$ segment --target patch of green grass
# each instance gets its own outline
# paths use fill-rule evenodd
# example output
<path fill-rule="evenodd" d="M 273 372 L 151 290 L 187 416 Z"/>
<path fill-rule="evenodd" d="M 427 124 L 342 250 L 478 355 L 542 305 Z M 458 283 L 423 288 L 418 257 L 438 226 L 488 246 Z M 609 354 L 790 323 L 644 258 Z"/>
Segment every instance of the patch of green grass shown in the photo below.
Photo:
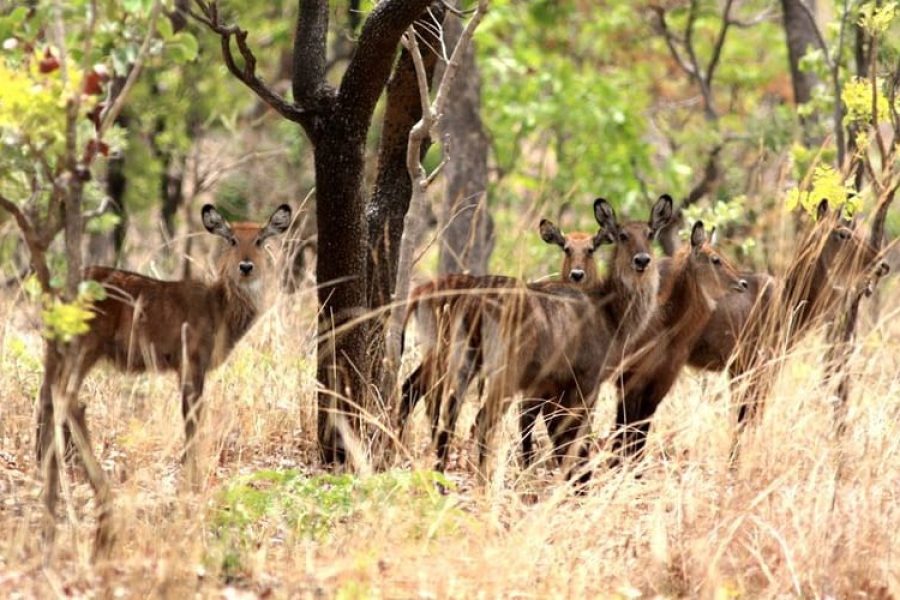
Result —
<path fill-rule="evenodd" d="M 256 547 L 275 534 L 289 542 L 303 539 L 325 542 L 338 526 L 389 521 L 391 515 L 401 514 L 409 536 L 413 539 L 430 539 L 455 530 L 464 514 L 454 498 L 438 492 L 438 485 L 450 490 L 454 485 L 441 474 L 429 471 L 390 471 L 365 477 L 348 474 L 323 474 L 308 476 L 294 470 L 263 470 L 237 479 L 222 489 L 215 503 L 211 523 L 217 541 L 213 558 L 220 566 L 226 578 L 233 578 L 243 571 L 243 558 L 251 548 Z"/>

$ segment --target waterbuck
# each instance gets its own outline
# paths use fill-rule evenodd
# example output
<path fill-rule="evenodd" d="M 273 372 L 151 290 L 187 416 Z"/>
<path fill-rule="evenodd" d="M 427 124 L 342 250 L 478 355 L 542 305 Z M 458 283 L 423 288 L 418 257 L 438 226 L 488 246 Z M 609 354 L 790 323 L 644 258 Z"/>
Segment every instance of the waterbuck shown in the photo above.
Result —
<path fill-rule="evenodd" d="M 207 231 L 225 240 L 216 260 L 217 279 L 210 283 L 190 280 L 163 281 L 127 271 L 104 267 L 88 267 L 83 279 L 97 281 L 106 289 L 107 297 L 94 304 L 90 330 L 76 340 L 75 352 L 65 358 L 56 391 L 66 395 L 67 425 L 81 451 L 96 491 L 99 485 L 107 497 L 109 492 L 101 473 L 91 473 L 96 462 L 90 447 L 85 413 L 86 405 L 78 401 L 78 392 L 85 377 L 102 358 L 123 372 L 142 372 L 149 369 L 177 372 L 180 380 L 186 444 L 183 459 L 187 459 L 192 481 L 195 476 L 194 437 L 201 410 L 200 400 L 207 372 L 221 364 L 260 314 L 264 291 L 274 277 L 274 267 L 265 249 L 266 240 L 287 230 L 291 220 L 291 208 L 286 205 L 279 206 L 265 225 L 246 223 L 229 224 L 211 204 L 202 208 L 202 221 Z M 51 460 L 45 494 L 46 505 L 52 516 L 57 498 L 58 472 L 55 466 L 57 458 L 53 448 L 53 401 L 49 390 L 42 390 L 38 421 L 38 459 Z"/>
<path fill-rule="evenodd" d="M 594 205 L 595 215 L 601 227 L 602 242 L 613 244 L 609 274 L 602 281 L 588 287 L 549 282 L 517 287 L 487 294 L 481 314 L 481 344 L 484 373 L 490 377 L 483 407 L 476 420 L 475 433 L 479 450 L 479 474 L 489 481 L 488 467 L 492 464 L 497 426 L 518 392 L 527 398 L 558 398 L 568 410 L 552 424 L 559 453 L 569 452 L 588 420 L 599 386 L 641 333 L 656 309 L 659 277 L 652 255 L 651 241 L 672 216 L 672 199 L 665 194 L 654 204 L 649 221 L 619 224 L 609 203 L 599 198 Z"/>
<path fill-rule="evenodd" d="M 407 318 L 416 313 L 419 326 L 418 338 L 424 343 L 423 358 L 418 366 L 404 382 L 398 416 L 400 429 L 404 428 L 412 411 L 419 400 L 425 396 L 431 428 L 432 443 L 437 445 L 440 470 L 446 469 L 451 431 L 447 427 L 455 427 L 461 402 L 454 399 L 445 404 L 453 411 L 444 420 L 448 425 L 440 429 L 442 401 L 448 394 L 462 396 L 480 370 L 480 321 L 479 312 L 484 290 L 515 286 L 519 282 L 515 278 L 497 275 L 477 276 L 462 274 L 449 274 L 416 287 L 410 294 Z M 555 224 L 543 218 L 538 226 L 542 240 L 549 244 L 557 245 L 564 251 L 559 280 L 589 286 L 599 280 L 594 253 L 603 241 L 603 235 L 574 232 L 563 234 Z M 448 312 L 464 311 L 463 322 L 467 330 L 465 337 L 467 342 L 461 351 L 471 356 L 454 360 L 447 352 L 450 347 L 448 324 L 455 322 Z M 459 366 L 456 370 L 450 369 L 450 361 Z"/>
<path fill-rule="evenodd" d="M 696 368 L 729 372 L 739 409 L 739 424 L 745 423 L 768 393 L 776 375 L 771 367 L 776 354 L 789 351 L 805 334 L 826 321 L 834 319 L 841 306 L 847 290 L 863 285 L 869 286 L 889 271 L 888 264 L 878 259 L 878 251 L 867 243 L 851 222 L 829 208 L 827 199 L 818 204 L 816 221 L 797 247 L 797 252 L 786 275 L 781 280 L 764 273 L 742 274 L 750 286 L 746 294 L 730 294 L 721 300 L 705 326 L 690 346 L 687 364 Z M 617 419 L 620 430 L 616 435 L 615 447 L 626 455 L 639 455 L 644 447 L 652 416 L 674 383 L 674 378 L 663 378 L 649 368 L 639 379 L 625 382 Z M 662 262 L 661 269 L 664 280 L 670 271 L 669 264 Z"/>

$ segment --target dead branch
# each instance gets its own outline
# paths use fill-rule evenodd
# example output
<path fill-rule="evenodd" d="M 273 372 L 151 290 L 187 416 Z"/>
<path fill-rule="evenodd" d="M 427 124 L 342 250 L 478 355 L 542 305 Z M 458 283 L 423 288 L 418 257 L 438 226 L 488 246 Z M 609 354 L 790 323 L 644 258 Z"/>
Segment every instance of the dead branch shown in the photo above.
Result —
<path fill-rule="evenodd" d="M 123 86 L 111 105 L 104 110 L 97 132 L 97 139 L 101 138 L 105 132 L 117 119 L 131 90 L 139 77 L 144 63 L 149 52 L 150 45 L 155 34 L 156 23 L 162 7 L 161 0 L 155 0 L 150 13 L 147 32 L 143 40 L 136 57 Z"/>
<path fill-rule="evenodd" d="M 707 119 L 713 121 L 718 120 L 718 114 L 715 109 L 712 87 L 713 78 L 720 59 L 729 28 L 739 22 L 731 17 L 734 0 L 726 0 L 721 19 L 721 24 L 705 70 L 701 65 L 694 44 L 694 30 L 699 11 L 699 0 L 691 0 L 683 37 L 677 36 L 671 29 L 666 18 L 666 11 L 664 7 L 657 5 L 650 6 L 657 16 L 657 24 L 672 57 L 683 71 L 698 84 L 704 105 L 704 113 Z"/>
<path fill-rule="evenodd" d="M 217 1 L 194 0 L 200 12 L 198 13 L 188 8 L 188 14 L 220 36 L 223 59 L 229 71 L 267 104 L 286 119 L 298 122 L 304 117 L 307 111 L 302 107 L 285 99 L 264 82 L 256 73 L 257 60 L 247 43 L 248 32 L 237 25 L 224 25 L 220 19 Z M 232 38 L 234 38 L 244 63 L 243 68 L 238 66 L 232 50 Z"/>
<path fill-rule="evenodd" d="M 45 258 L 46 244 L 29 219 L 17 204 L 0 194 L 0 207 L 12 215 L 22 233 L 29 251 L 32 265 L 43 291 L 47 293 L 51 292 L 50 283 L 50 272 Z"/>
<path fill-rule="evenodd" d="M 404 235 L 401 244 L 394 295 L 394 301 L 387 333 L 387 356 L 391 370 L 395 372 L 400 363 L 401 338 L 406 309 L 405 301 L 409 292 L 409 283 L 417 246 L 423 230 L 427 205 L 426 192 L 434 177 L 427 174 L 422 163 L 421 148 L 424 140 L 431 135 L 442 116 L 448 93 L 458 72 L 464 54 L 467 50 L 475 31 L 487 9 L 487 0 L 479 0 L 475 13 L 464 28 L 451 55 L 436 91 L 434 102 L 430 101 L 425 67 L 415 34 L 414 28 L 410 27 L 406 35 L 406 43 L 415 66 L 422 107 L 422 117 L 410 131 L 407 152 L 407 167 L 412 183 L 412 193 L 409 209 L 404 219 Z"/>

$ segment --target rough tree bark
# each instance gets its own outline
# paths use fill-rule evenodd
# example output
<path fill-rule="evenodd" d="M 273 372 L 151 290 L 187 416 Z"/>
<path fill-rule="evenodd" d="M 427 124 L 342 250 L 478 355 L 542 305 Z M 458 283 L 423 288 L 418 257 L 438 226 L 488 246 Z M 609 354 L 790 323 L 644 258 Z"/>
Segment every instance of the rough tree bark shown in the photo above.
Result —
<path fill-rule="evenodd" d="M 816 25 L 810 16 L 815 14 L 815 0 L 808 1 L 805 8 L 801 4 L 806 0 L 782 0 L 782 13 L 795 103 L 799 105 L 811 101 L 813 88 L 820 84 L 820 80 L 813 72 L 800 70 L 800 61 L 810 50 L 818 48 Z M 815 145 L 821 142 L 821 133 L 816 132 L 817 120 L 815 115 L 799 118 L 803 129 L 804 141 L 807 145 Z"/>
<path fill-rule="evenodd" d="M 444 173 L 444 194 L 439 220 L 441 239 L 439 251 L 439 273 L 459 272 L 485 274 L 493 247 L 493 222 L 487 207 L 488 162 L 489 142 L 480 117 L 481 101 L 481 82 L 475 59 L 475 47 L 470 44 L 462 59 L 460 76 L 456 77 L 448 91 L 448 104 L 440 126 L 441 136 L 449 142 Z M 454 47 L 463 28 L 459 20 L 450 18 L 444 28 L 447 47 Z"/>
<path fill-rule="evenodd" d="M 318 397 L 318 435 L 322 459 L 327 464 L 346 463 L 352 444 L 350 432 L 358 431 L 360 408 L 368 405 L 367 307 L 368 227 L 366 222 L 363 180 L 366 138 L 376 103 L 391 74 L 402 33 L 428 7 L 432 0 L 384 0 L 375 5 L 362 27 L 354 52 L 336 90 L 326 82 L 326 50 L 329 10 L 326 0 L 300 0 L 297 18 L 293 58 L 292 101 L 285 99 L 256 76 L 256 60 L 247 43 L 247 32 L 234 25 L 222 24 L 216 2 L 195 1 L 201 12 L 193 15 L 221 36 L 223 56 L 228 70 L 284 117 L 300 124 L 313 144 L 316 182 L 319 255 L 328 259 L 317 261 L 316 273 L 320 310 L 317 373 L 320 389 Z M 232 37 L 236 42 L 244 64 L 238 66 L 232 51 Z"/>

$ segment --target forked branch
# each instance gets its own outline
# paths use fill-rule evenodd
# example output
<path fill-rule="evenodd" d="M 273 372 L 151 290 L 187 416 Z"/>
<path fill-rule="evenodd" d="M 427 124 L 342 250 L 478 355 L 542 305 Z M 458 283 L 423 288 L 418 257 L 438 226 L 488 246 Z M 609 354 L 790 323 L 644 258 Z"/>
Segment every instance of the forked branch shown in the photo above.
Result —
<path fill-rule="evenodd" d="M 749 22 L 740 22 L 731 17 L 734 0 L 726 0 L 721 19 L 721 24 L 715 40 L 709 60 L 705 68 L 701 64 L 696 52 L 693 36 L 699 12 L 699 0 L 692 0 L 690 4 L 684 34 L 680 36 L 673 32 L 666 17 L 666 10 L 663 6 L 653 5 L 649 8 L 657 15 L 657 26 L 673 58 L 682 70 L 691 78 L 695 80 L 700 90 L 704 105 L 704 111 L 707 119 L 714 121 L 718 118 L 713 99 L 712 84 L 715 72 L 720 60 L 729 28 L 734 25 L 750 26 Z M 764 13 L 760 21 L 766 17 Z"/>
<path fill-rule="evenodd" d="M 298 122 L 307 114 L 305 108 L 287 100 L 266 84 L 256 72 L 257 59 L 247 43 L 248 32 L 235 24 L 227 25 L 222 22 L 217 1 L 194 0 L 199 12 L 188 9 L 188 13 L 195 19 L 220 36 L 223 59 L 229 71 L 257 95 L 262 100 L 286 119 Z M 237 64 L 232 48 L 232 37 L 244 62 L 242 67 Z"/>
<path fill-rule="evenodd" d="M 422 117 L 410 131 L 407 149 L 407 167 L 412 185 L 410 205 L 404 220 L 404 232 L 399 255 L 396 284 L 394 290 L 394 301 L 387 334 L 387 354 L 392 371 L 399 366 L 401 348 L 400 343 L 406 307 L 405 300 L 408 296 L 411 271 L 413 266 L 415 252 L 424 227 L 426 206 L 426 193 L 436 174 L 429 175 L 422 164 L 421 148 L 425 140 L 431 135 L 443 114 L 449 91 L 459 70 L 462 59 L 470 44 L 475 30 L 481 21 L 487 9 L 487 0 L 479 0 L 476 10 L 459 37 L 435 92 L 434 101 L 430 100 L 426 70 L 413 27 L 409 27 L 405 40 L 416 70 L 420 99 L 422 106 Z M 442 164 L 434 171 L 441 170 Z"/>
<path fill-rule="evenodd" d="M 12 215 L 24 238 L 30 254 L 32 267 L 44 292 L 50 292 L 50 272 L 45 257 L 46 247 L 41 236 L 32 223 L 18 205 L 0 193 L 0 207 Z"/>

